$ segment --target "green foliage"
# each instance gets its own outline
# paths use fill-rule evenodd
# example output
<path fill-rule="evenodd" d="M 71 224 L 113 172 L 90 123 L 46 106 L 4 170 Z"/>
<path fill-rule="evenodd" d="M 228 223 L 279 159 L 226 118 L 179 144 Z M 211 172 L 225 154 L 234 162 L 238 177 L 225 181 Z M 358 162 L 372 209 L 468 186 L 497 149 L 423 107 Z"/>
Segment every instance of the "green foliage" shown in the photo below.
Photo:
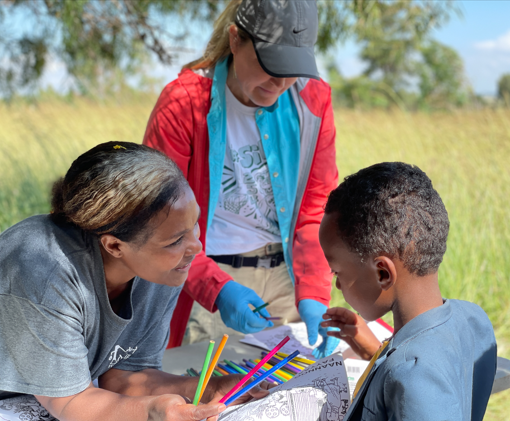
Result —
<path fill-rule="evenodd" d="M 419 104 L 422 108 L 430 108 L 441 109 L 461 106 L 467 103 L 470 95 L 464 75 L 464 68 L 462 60 L 455 50 L 436 41 L 432 40 L 421 47 L 420 51 L 422 56 L 422 60 L 416 64 L 417 68 L 416 74 L 419 78 L 419 89 L 420 93 Z"/>
<path fill-rule="evenodd" d="M 451 12 L 455 10 L 451 1 L 438 2 L 422 1 L 378 1 L 372 2 L 366 1 L 362 10 L 360 22 L 356 27 L 355 36 L 362 46 L 361 57 L 368 65 L 364 75 L 371 76 L 377 76 L 389 86 L 396 91 L 406 86 L 406 78 L 415 75 L 413 56 L 430 36 L 431 30 L 439 27 L 448 21 Z"/>
<path fill-rule="evenodd" d="M 0 54 L 6 58 L 0 64 L 0 93 L 9 99 L 17 92 L 31 90 L 41 77 L 46 58 L 50 55 L 63 61 L 82 93 L 91 92 L 95 94 L 104 92 L 105 88 L 139 72 L 141 64 L 150 52 L 155 54 L 162 63 L 171 64 L 179 48 L 183 34 L 170 33 L 163 25 L 165 18 L 179 17 L 186 13 L 192 19 L 211 19 L 217 10 L 217 2 L 209 0 L 136 0 L 4 0 L 0 5 L 0 26 L 9 24 L 14 15 L 22 15 L 26 21 L 36 23 L 31 30 L 21 34 L 0 34 Z"/>
<path fill-rule="evenodd" d="M 180 50 L 185 36 L 194 34 L 169 32 L 165 25 L 178 19 L 210 24 L 224 7 L 227 0 L 11 0 L 5 0 L 0 3 L 0 26 L 9 22 L 9 18 L 18 11 L 28 20 L 36 22 L 32 31 L 18 36 L 3 36 L 0 29 L 0 54 L 7 58 L 0 63 L 0 93 L 9 98 L 16 93 L 34 87 L 41 76 L 48 54 L 63 60 L 82 92 L 100 93 L 107 91 L 106 87 L 140 71 L 140 66 L 150 52 L 165 64 L 170 64 Z M 403 80 L 402 76 L 413 72 L 407 65 L 409 54 L 414 51 L 416 42 L 432 28 L 444 23 L 453 9 L 450 1 L 434 2 L 419 0 L 404 2 L 392 0 L 348 0 L 344 1 L 319 1 L 319 30 L 317 48 L 321 52 L 350 37 L 364 44 L 363 57 L 369 64 L 367 76 L 382 69 L 384 84 L 394 89 Z"/>
<path fill-rule="evenodd" d="M 510 106 L 510 73 L 507 73 L 502 75 L 498 81 L 498 98 L 504 102 L 507 106 Z"/>
<path fill-rule="evenodd" d="M 447 22 L 451 13 L 457 10 L 451 2 L 429 2 L 411 1 L 407 2 L 387 1 L 363 2 L 358 2 L 360 20 L 354 27 L 354 36 L 361 45 L 361 59 L 367 64 L 362 76 L 350 79 L 343 79 L 334 67 L 330 66 L 329 75 L 338 103 L 345 106 L 367 108 L 379 107 L 386 108 L 395 106 L 404 109 L 441 109 L 464 105 L 471 96 L 465 80 L 462 60 L 455 50 L 436 41 L 431 38 L 432 29 L 437 28 Z"/>

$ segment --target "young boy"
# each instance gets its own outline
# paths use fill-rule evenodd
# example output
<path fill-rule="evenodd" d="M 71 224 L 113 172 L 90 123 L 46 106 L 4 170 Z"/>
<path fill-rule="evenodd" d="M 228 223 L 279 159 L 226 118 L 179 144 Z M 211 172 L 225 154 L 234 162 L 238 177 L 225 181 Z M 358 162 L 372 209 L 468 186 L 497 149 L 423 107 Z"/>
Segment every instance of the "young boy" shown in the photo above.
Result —
<path fill-rule="evenodd" d="M 482 420 L 490 394 L 496 370 L 496 343 L 492 326 L 485 312 L 473 303 L 442 298 L 438 283 L 438 269 L 445 252 L 449 225 L 447 212 L 441 199 L 426 174 L 418 168 L 401 162 L 376 164 L 348 177 L 329 196 L 320 230 L 320 242 L 330 266 L 337 277 L 336 284 L 346 300 L 360 315 L 343 308 L 330 308 L 324 316 L 323 327 L 338 327 L 341 331 L 329 333 L 347 341 L 361 357 L 372 361 L 357 386 L 352 404 L 344 420 L 438 420 Z M 394 335 L 382 346 L 363 322 L 377 319 L 390 311 L 394 312 Z"/>

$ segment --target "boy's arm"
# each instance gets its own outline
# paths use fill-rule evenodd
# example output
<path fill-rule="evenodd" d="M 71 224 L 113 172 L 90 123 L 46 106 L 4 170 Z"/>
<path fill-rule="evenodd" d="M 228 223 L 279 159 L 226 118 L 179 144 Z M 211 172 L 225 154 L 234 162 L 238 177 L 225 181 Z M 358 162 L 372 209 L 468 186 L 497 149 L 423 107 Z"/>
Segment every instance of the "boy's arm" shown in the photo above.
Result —
<path fill-rule="evenodd" d="M 397 366 L 390 370 L 384 382 L 384 397 L 388 420 L 403 421 L 441 421 L 445 420 L 452 421 L 459 421 L 471 419 L 471 413 L 463 413 L 461 384 L 456 384 L 452 379 L 448 379 L 443 372 L 429 365 L 421 364 L 418 358 L 413 359 Z M 471 390 L 463 392 L 471 394 Z"/>

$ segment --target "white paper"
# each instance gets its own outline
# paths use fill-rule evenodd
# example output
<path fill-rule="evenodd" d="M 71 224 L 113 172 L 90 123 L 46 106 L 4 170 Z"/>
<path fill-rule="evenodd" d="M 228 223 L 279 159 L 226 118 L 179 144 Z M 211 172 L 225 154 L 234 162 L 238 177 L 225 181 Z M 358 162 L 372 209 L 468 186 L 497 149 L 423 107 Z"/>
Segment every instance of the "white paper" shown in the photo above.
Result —
<path fill-rule="evenodd" d="M 320 334 L 317 342 L 314 346 L 310 346 L 308 342 L 308 337 L 305 322 L 299 322 L 280 326 L 275 328 L 266 330 L 253 334 L 248 334 L 239 341 L 245 343 L 262 348 L 266 350 L 271 350 L 287 336 L 291 339 L 282 347 L 281 352 L 290 354 L 297 350 L 305 357 L 315 359 L 312 354 L 312 350 L 322 343 L 322 337 Z M 391 336 L 392 333 L 383 326 L 374 320 L 367 325 L 381 342 Z M 350 347 L 345 341 L 341 340 L 334 353 L 342 353 Z"/>
<path fill-rule="evenodd" d="M 342 421 L 348 409 L 350 402 L 349 386 L 343 359 L 340 355 L 332 355 L 318 361 L 301 372 L 288 381 L 270 390 L 270 395 L 263 399 L 229 408 L 219 416 L 219 421 L 239 421 L 243 420 L 256 421 Z"/>
<path fill-rule="evenodd" d="M 350 393 L 350 398 L 352 402 L 352 395 L 354 392 L 357 383 L 362 375 L 369 364 L 369 361 L 349 358 L 346 358 L 344 361 L 347 373 L 348 380 Z"/>

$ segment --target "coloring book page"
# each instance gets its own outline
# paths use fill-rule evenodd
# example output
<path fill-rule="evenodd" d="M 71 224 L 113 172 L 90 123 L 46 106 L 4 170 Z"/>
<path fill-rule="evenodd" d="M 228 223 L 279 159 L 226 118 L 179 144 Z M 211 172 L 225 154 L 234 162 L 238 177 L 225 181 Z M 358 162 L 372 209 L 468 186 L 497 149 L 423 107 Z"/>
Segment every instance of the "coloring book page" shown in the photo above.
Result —
<path fill-rule="evenodd" d="M 229 408 L 221 414 L 218 421 L 236 421 L 240 420 L 255 421 L 342 421 L 349 407 L 350 399 L 348 381 L 343 359 L 340 355 L 332 355 L 318 361 L 301 372 L 288 381 L 270 390 L 270 395 L 260 400 Z"/>
<path fill-rule="evenodd" d="M 262 348 L 268 351 L 272 349 L 288 335 L 291 339 L 284 345 L 280 351 L 289 355 L 297 349 L 300 354 L 309 358 L 315 359 L 312 354 L 312 350 L 319 345 L 323 340 L 321 335 L 318 336 L 318 340 L 314 346 L 310 346 L 308 342 L 308 337 L 305 322 L 298 322 L 280 326 L 272 329 L 268 329 L 254 334 L 248 334 L 239 341 L 248 344 Z M 374 321 L 367 324 L 367 325 L 381 342 L 393 334 L 378 322 Z M 340 340 L 339 344 L 333 353 L 342 353 L 350 347 L 345 341 Z"/>

